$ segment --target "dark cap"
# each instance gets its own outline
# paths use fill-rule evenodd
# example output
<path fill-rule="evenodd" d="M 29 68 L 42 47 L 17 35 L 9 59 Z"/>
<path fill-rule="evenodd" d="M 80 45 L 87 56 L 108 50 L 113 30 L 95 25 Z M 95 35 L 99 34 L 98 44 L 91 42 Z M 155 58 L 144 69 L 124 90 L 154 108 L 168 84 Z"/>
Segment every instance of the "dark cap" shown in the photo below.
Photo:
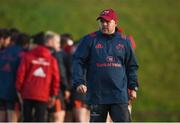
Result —
<path fill-rule="evenodd" d="M 98 20 L 102 18 L 103 19 L 107 21 L 109 21 L 114 20 L 117 24 L 118 20 L 118 17 L 116 13 L 113 9 L 109 8 L 111 9 L 107 9 L 102 11 L 97 19 Z"/>

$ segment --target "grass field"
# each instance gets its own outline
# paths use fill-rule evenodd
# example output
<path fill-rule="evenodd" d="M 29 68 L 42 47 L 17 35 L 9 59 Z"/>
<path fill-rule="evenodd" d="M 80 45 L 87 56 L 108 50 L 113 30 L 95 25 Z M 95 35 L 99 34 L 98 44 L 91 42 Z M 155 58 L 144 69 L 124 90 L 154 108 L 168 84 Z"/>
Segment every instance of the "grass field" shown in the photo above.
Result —
<path fill-rule="evenodd" d="M 132 34 L 137 44 L 136 52 L 140 66 L 139 73 L 139 77 L 140 89 L 138 93 L 138 99 L 134 102 L 133 113 L 133 121 L 180 121 L 180 100 L 179 96 L 180 78 L 180 38 L 179 34 L 180 30 L 180 16 L 179 12 L 180 8 L 180 0 L 29 0 L 31 1 L 23 0 L 0 0 L 0 27 L 16 27 L 22 31 L 32 34 L 42 30 L 53 30 L 62 33 L 67 32 L 72 33 L 75 39 L 76 40 L 80 39 L 83 35 L 98 29 L 98 25 L 96 19 L 100 11 L 106 8 L 112 8 L 116 10 L 120 18 L 119 25 L 123 29 L 126 34 Z"/>

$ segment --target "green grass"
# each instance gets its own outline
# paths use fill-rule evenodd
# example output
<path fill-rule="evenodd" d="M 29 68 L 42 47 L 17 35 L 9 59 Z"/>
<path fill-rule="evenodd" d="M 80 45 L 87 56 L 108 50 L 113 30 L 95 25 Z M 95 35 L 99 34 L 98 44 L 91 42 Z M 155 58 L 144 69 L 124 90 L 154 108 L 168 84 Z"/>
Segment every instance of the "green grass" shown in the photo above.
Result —
<path fill-rule="evenodd" d="M 180 16 L 179 12 L 180 4 L 180 0 L 40 0 L 33 0 L 29 1 L 25 0 L 1 0 L 0 3 L 0 27 L 15 27 L 30 34 L 33 34 L 42 30 L 53 30 L 60 33 L 69 32 L 73 34 L 76 41 L 85 34 L 95 31 L 98 27 L 96 19 L 100 11 L 106 8 L 112 8 L 116 10 L 120 18 L 119 25 L 123 29 L 126 34 L 132 34 L 137 44 L 136 53 L 140 64 L 139 77 L 140 89 L 138 93 L 138 99 L 134 102 L 133 115 L 133 121 L 180 121 L 180 100 L 179 96 L 180 78 L 180 50 L 180 38 L 178 34 L 180 31 Z"/>

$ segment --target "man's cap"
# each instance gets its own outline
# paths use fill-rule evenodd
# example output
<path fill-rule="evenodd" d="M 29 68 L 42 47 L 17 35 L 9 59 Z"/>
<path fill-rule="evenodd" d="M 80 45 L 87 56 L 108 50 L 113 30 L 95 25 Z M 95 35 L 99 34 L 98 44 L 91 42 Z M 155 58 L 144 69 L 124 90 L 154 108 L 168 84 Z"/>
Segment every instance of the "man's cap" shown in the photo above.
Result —
<path fill-rule="evenodd" d="M 110 8 L 110 9 L 103 10 L 100 14 L 96 20 L 103 19 L 107 21 L 109 21 L 114 20 L 117 24 L 118 20 L 118 17 L 116 13 L 113 9 Z"/>

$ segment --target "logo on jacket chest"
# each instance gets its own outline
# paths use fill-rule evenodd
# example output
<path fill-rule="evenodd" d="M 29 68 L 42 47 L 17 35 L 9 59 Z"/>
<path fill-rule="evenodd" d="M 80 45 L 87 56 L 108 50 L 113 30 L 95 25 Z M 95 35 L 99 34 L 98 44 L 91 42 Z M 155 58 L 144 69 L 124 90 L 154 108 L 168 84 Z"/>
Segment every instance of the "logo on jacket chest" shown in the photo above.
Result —
<path fill-rule="evenodd" d="M 0 70 L 6 72 L 11 72 L 12 70 L 10 63 L 5 63 L 7 64 L 4 64 Z"/>
<path fill-rule="evenodd" d="M 123 44 L 119 43 L 115 46 L 117 50 L 121 50 L 125 48 L 125 46 Z"/>
<path fill-rule="evenodd" d="M 97 49 L 102 49 L 103 47 L 103 45 L 101 43 L 97 43 L 95 47 Z"/>
<path fill-rule="evenodd" d="M 107 56 L 106 59 L 107 62 L 114 62 L 115 60 L 116 59 L 112 56 Z"/>

